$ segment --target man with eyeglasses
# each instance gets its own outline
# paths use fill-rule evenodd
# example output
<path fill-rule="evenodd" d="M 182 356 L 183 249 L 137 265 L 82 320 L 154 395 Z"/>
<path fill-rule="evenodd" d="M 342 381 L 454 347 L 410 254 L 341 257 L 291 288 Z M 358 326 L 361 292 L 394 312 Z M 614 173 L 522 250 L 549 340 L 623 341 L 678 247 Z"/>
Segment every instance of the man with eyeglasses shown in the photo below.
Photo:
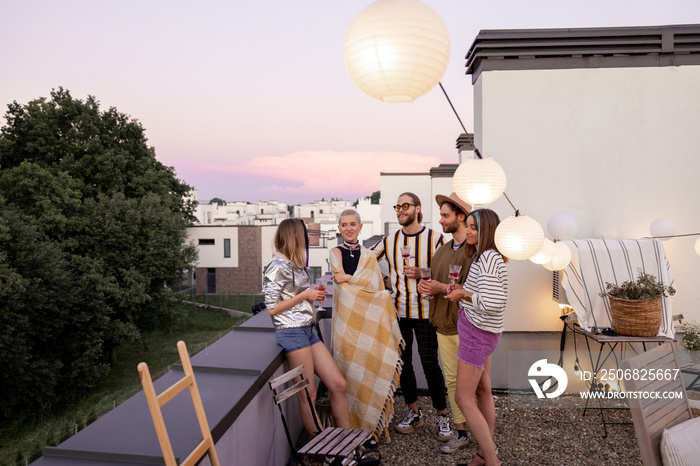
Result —
<path fill-rule="evenodd" d="M 403 419 L 395 428 L 398 433 L 408 434 L 423 425 L 422 413 L 417 402 L 417 383 L 412 362 L 414 334 L 433 406 L 436 411 L 436 420 L 438 428 L 438 440 L 448 441 L 453 435 L 446 409 L 445 382 L 438 360 L 438 346 L 436 328 L 429 323 L 429 302 L 427 297 L 418 292 L 417 288 L 420 277 L 419 267 L 431 267 L 433 254 L 444 242 L 443 235 L 422 225 L 421 200 L 413 193 L 407 192 L 400 195 L 397 203 L 394 207 L 401 229 L 395 233 L 387 236 L 373 248 L 377 254 L 377 259 L 387 261 L 392 297 L 399 316 L 399 326 L 406 345 L 402 354 L 403 368 L 400 379 L 400 383 L 408 410 Z M 401 250 L 401 246 L 409 246 L 411 253 L 404 266 Z"/>

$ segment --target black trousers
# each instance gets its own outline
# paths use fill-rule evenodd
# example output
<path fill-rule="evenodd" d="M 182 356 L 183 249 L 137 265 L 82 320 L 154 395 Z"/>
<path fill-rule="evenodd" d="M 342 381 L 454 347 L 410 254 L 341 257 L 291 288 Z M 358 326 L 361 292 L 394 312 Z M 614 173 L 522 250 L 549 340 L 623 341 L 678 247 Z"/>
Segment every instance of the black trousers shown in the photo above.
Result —
<path fill-rule="evenodd" d="M 431 326 L 428 319 L 399 318 L 399 326 L 406 345 L 402 355 L 403 367 L 400 379 L 401 386 L 406 404 L 417 402 L 417 384 L 412 361 L 414 334 L 418 346 L 418 350 L 433 406 L 438 411 L 446 409 L 445 380 L 438 359 L 438 345 L 436 328 Z"/>

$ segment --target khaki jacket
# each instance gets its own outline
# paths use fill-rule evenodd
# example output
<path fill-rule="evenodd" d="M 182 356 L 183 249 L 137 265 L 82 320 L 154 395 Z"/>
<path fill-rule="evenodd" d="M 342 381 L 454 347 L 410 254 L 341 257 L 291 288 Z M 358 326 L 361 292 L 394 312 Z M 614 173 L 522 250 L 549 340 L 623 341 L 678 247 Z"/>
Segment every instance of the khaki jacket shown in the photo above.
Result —
<path fill-rule="evenodd" d="M 449 273 L 449 265 L 452 264 L 462 265 L 458 282 L 460 285 L 464 283 L 468 274 L 471 263 L 465 256 L 466 240 L 458 250 L 453 250 L 453 246 L 454 240 L 450 240 L 436 251 L 431 264 L 432 279 L 446 284 L 450 284 Z M 431 325 L 437 327 L 437 331 L 444 335 L 455 335 L 458 333 L 457 328 L 459 305 L 457 302 L 452 302 L 446 299 L 444 293 L 439 293 L 430 300 L 429 309 L 429 318 Z"/>

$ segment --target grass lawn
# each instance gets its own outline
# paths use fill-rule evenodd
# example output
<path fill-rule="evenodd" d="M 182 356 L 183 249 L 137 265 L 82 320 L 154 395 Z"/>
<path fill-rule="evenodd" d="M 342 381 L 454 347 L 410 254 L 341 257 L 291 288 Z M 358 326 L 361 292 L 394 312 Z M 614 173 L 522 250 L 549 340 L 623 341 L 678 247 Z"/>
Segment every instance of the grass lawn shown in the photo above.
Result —
<path fill-rule="evenodd" d="M 169 366 L 180 361 L 175 344 L 180 340 L 184 340 L 192 356 L 230 331 L 232 327 L 241 323 L 244 319 L 230 316 L 222 311 L 185 306 L 178 303 L 177 306 L 184 306 L 184 317 L 172 331 L 158 331 L 142 335 L 142 340 L 121 348 L 116 354 L 116 362 L 109 374 L 89 395 L 77 403 L 62 409 L 53 415 L 42 418 L 18 419 L 10 425 L 0 427 L 0 466 L 25 465 L 25 457 L 31 462 L 39 456 L 44 446 L 48 445 L 55 446 L 102 415 L 141 390 L 137 369 L 137 364 L 145 360 L 155 380 L 169 370 Z"/>

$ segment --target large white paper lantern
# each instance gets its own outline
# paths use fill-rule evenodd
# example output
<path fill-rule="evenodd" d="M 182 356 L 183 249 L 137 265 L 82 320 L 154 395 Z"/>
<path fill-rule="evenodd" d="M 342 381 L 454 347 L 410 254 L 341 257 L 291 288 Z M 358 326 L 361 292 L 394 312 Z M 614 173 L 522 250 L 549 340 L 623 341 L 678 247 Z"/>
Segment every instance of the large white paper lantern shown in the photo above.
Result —
<path fill-rule="evenodd" d="M 563 270 L 570 263 L 571 259 L 571 251 L 569 247 L 564 243 L 560 242 L 556 242 L 553 255 L 551 260 L 543 265 L 547 270 L 554 271 Z"/>
<path fill-rule="evenodd" d="M 532 262 L 541 265 L 551 261 L 555 250 L 555 243 L 549 239 L 545 237 L 541 248 L 539 252 L 533 256 L 528 259 Z"/>
<path fill-rule="evenodd" d="M 697 240 L 696 241 L 694 247 L 695 251 L 699 256 L 700 254 L 700 238 Z"/>
<path fill-rule="evenodd" d="M 477 158 L 470 158 L 463 161 L 453 175 L 453 190 L 464 201 L 473 206 L 490 204 L 497 200 L 504 192 L 507 184 L 507 181 L 505 173 L 501 166 L 490 157 L 481 159 Z"/>
<path fill-rule="evenodd" d="M 547 225 L 547 231 L 552 238 L 561 240 L 574 238 L 578 228 L 578 224 L 575 218 L 569 212 L 561 212 L 551 216 L 548 220 Z"/>
<path fill-rule="evenodd" d="M 439 83 L 448 66 L 450 51 L 449 35 L 444 22 L 433 9 L 417 0 L 378 0 L 360 13 L 351 24 L 345 39 L 344 51 L 345 65 L 354 83 L 366 94 L 386 102 L 409 102 L 425 94 Z"/>
<path fill-rule="evenodd" d="M 538 253 L 542 246 L 544 239 L 544 233 L 542 228 L 537 221 L 530 217 L 521 215 L 517 216 L 511 216 L 501 221 L 496 230 L 495 235 L 495 242 L 498 249 L 501 253 L 510 259 L 517 260 L 526 260 Z"/>
<path fill-rule="evenodd" d="M 650 225 L 650 232 L 652 237 L 662 237 L 667 236 L 664 238 L 660 238 L 661 240 L 666 241 L 670 239 L 675 233 L 675 227 L 671 221 L 663 218 L 660 218 L 653 221 Z"/>

